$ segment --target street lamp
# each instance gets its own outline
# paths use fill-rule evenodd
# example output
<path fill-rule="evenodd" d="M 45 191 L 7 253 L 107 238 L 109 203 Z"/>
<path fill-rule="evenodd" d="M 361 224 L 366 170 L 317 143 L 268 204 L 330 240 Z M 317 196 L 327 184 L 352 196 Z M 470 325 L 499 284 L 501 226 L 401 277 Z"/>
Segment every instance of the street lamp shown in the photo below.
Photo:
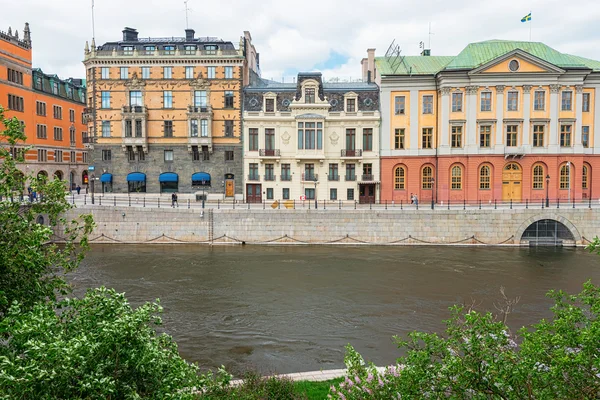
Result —
<path fill-rule="evenodd" d="M 94 199 L 95 178 L 95 174 L 92 174 L 91 178 L 91 204 L 93 205 L 95 200 Z"/>
<path fill-rule="evenodd" d="M 434 205 L 435 187 L 435 180 L 432 176 L 431 180 L 432 188 L 431 208 L 432 210 L 434 209 Z"/>
<path fill-rule="evenodd" d="M 545 202 L 546 208 L 549 208 L 549 195 L 548 197 L 549 189 L 549 184 L 550 178 L 549 173 L 546 177 L 546 200 Z"/>
<path fill-rule="evenodd" d="M 315 178 L 314 182 L 315 186 L 314 193 L 315 207 L 315 211 L 318 207 L 317 192 L 316 193 L 317 185 L 317 178 L 315 175 L 314 180 Z"/>

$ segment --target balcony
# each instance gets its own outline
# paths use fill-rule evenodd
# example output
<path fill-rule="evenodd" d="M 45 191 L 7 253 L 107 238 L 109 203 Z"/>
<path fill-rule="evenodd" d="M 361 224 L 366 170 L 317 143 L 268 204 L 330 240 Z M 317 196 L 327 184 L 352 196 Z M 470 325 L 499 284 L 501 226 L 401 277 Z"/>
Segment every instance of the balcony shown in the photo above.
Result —
<path fill-rule="evenodd" d="M 270 157 L 271 158 L 275 158 L 280 157 L 280 149 L 259 149 L 259 157 L 263 157 L 266 158 Z"/>
<path fill-rule="evenodd" d="M 361 178 L 361 181 L 366 182 L 370 182 L 374 181 L 374 175 L 372 174 L 363 174 Z"/>
<path fill-rule="evenodd" d="M 346 175 L 345 177 L 345 181 L 356 181 L 356 175 Z"/>
<path fill-rule="evenodd" d="M 310 174 L 304 173 L 302 175 L 302 181 L 305 182 L 314 182 L 318 181 L 318 174 L 316 174 L 308 173 Z"/>
<path fill-rule="evenodd" d="M 292 181 L 292 176 L 290 175 L 280 175 L 280 180 L 283 181 Z"/>
<path fill-rule="evenodd" d="M 257 174 L 249 174 L 247 178 L 248 181 L 259 181 L 260 179 L 259 180 L 259 175 Z"/>
<path fill-rule="evenodd" d="M 204 114 L 210 114 L 212 117 L 212 110 L 211 106 L 207 105 L 201 106 L 188 105 L 188 114 L 201 114 L 197 117 L 201 118 L 203 113 Z"/>
<path fill-rule="evenodd" d="M 351 149 L 342 149 L 341 152 L 341 157 L 344 158 L 358 158 L 362 157 L 362 149 L 355 149 L 349 150 Z"/>
<path fill-rule="evenodd" d="M 340 180 L 340 176 L 336 174 L 337 175 L 328 175 L 328 181 L 338 181 Z"/>
<path fill-rule="evenodd" d="M 122 106 L 122 115 L 123 113 L 125 118 L 125 114 L 129 114 L 134 115 L 144 114 L 144 116 L 147 112 L 147 108 L 144 106 L 130 106 L 124 105 L 126 106 Z"/>
<path fill-rule="evenodd" d="M 264 176 L 264 181 L 274 181 L 276 180 L 276 176 L 273 174 L 267 174 L 265 175 Z"/>
<path fill-rule="evenodd" d="M 93 122 L 93 109 L 89 107 L 87 107 L 83 109 L 83 123 L 86 124 Z"/>
<path fill-rule="evenodd" d="M 505 159 L 512 158 L 522 158 L 525 154 L 525 152 L 522 146 L 505 146 L 504 151 Z"/>

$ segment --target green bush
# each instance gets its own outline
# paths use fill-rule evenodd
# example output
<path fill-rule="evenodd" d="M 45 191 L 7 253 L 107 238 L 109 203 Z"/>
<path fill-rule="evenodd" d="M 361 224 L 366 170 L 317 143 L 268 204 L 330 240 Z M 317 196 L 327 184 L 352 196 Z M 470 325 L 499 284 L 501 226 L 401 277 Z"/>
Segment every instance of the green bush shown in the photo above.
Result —
<path fill-rule="evenodd" d="M 247 372 L 243 378 L 243 382 L 239 385 L 226 387 L 214 385 L 204 391 L 200 399 L 209 400 L 225 399 L 248 400 L 300 400 L 308 398 L 298 390 L 294 382 L 287 378 L 279 377 L 262 377 L 258 374 L 254 372 Z"/>

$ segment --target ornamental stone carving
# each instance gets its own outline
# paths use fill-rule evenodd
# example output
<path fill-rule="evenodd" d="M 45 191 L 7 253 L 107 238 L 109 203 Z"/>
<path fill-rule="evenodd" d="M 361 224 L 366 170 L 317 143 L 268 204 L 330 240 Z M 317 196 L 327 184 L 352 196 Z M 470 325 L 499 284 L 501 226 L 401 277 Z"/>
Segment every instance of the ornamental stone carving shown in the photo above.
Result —
<path fill-rule="evenodd" d="M 505 86 L 503 85 L 497 85 L 496 88 L 496 92 L 499 93 L 504 93 L 505 89 Z"/>
<path fill-rule="evenodd" d="M 523 85 L 523 89 L 525 94 L 529 94 L 531 92 L 532 86 L 533 85 Z"/>
<path fill-rule="evenodd" d="M 291 136 L 286 130 L 282 135 L 281 137 L 283 144 L 288 145 L 291 138 Z"/>
<path fill-rule="evenodd" d="M 443 96 L 447 96 L 451 92 L 451 88 L 447 87 L 443 87 L 439 89 L 440 94 Z"/>
<path fill-rule="evenodd" d="M 468 86 L 467 85 L 466 90 L 467 95 L 476 95 L 478 91 L 478 86 Z"/>
<path fill-rule="evenodd" d="M 131 89 L 143 89 L 143 88 L 146 84 L 147 83 L 143 80 L 139 79 L 137 74 L 135 71 L 132 75 L 132 78 L 125 83 L 125 86 Z"/>
<path fill-rule="evenodd" d="M 550 84 L 550 89 L 551 93 L 558 93 L 560 91 L 561 85 L 556 84 L 552 84 L 551 86 Z"/>
<path fill-rule="evenodd" d="M 583 92 L 583 86 L 581 85 L 576 85 L 575 87 L 577 95 L 578 94 L 584 93 Z"/>
<path fill-rule="evenodd" d="M 332 145 L 337 145 L 339 139 L 339 135 L 334 131 L 330 136 L 330 140 Z"/>

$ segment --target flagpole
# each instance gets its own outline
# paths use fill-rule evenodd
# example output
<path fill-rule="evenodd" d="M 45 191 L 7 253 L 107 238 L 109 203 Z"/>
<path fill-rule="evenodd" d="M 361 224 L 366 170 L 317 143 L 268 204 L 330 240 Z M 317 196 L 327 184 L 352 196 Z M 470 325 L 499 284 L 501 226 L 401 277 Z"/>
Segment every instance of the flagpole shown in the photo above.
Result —
<path fill-rule="evenodd" d="M 530 12 L 530 21 L 529 19 L 530 25 L 530 33 L 529 40 L 531 43 L 532 37 L 532 25 L 531 10 Z"/>

